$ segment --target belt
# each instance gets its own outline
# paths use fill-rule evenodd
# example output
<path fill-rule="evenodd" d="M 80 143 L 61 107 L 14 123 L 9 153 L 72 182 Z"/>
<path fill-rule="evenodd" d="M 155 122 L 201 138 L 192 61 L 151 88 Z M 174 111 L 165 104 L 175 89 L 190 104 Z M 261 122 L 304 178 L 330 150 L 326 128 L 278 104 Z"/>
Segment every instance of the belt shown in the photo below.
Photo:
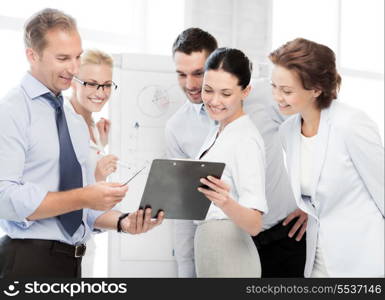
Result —
<path fill-rule="evenodd" d="M 260 232 L 257 236 L 253 237 L 253 240 L 257 248 L 257 249 L 261 249 L 262 247 L 283 239 L 288 238 L 288 234 L 290 230 L 295 223 L 297 221 L 298 217 L 293 219 L 290 223 L 285 226 L 282 225 L 283 220 L 279 221 L 277 224 L 270 228 L 264 231 Z"/>
<path fill-rule="evenodd" d="M 53 253 L 58 253 L 66 255 L 75 258 L 79 258 L 84 256 L 86 252 L 86 245 L 84 244 L 75 245 L 71 245 L 57 241 L 50 240 L 32 239 L 12 239 L 12 243 L 21 245 L 25 246 L 32 245 L 40 247 L 45 248 Z"/>
<path fill-rule="evenodd" d="M 84 256 L 86 252 L 86 245 L 84 244 L 76 245 L 74 246 L 67 244 L 55 241 L 53 241 L 53 244 L 52 251 L 59 253 L 62 253 L 72 257 L 79 258 Z"/>

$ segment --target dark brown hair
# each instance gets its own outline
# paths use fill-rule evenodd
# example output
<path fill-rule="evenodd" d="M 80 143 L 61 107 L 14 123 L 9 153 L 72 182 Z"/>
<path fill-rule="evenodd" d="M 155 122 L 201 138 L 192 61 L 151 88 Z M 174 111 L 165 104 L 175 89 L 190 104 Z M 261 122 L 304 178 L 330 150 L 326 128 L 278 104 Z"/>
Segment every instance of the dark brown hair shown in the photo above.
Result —
<path fill-rule="evenodd" d="M 178 51 L 183 53 L 189 55 L 193 52 L 200 52 L 204 50 L 207 52 L 207 55 L 211 54 L 218 46 L 216 39 L 209 33 L 199 28 L 188 28 L 178 35 L 173 45 L 172 50 L 173 56 Z"/>
<path fill-rule="evenodd" d="M 205 66 L 205 72 L 209 70 L 222 70 L 234 76 L 238 79 L 238 84 L 243 90 L 249 85 L 252 71 L 252 64 L 246 55 L 241 51 L 237 49 L 224 47 L 217 49 L 210 55 L 206 61 Z"/>
<path fill-rule="evenodd" d="M 341 78 L 336 69 L 336 61 L 334 52 L 328 47 L 324 45 L 316 43 L 312 41 L 301 38 L 297 38 L 292 41 L 288 42 L 274 51 L 270 53 L 269 58 L 273 64 L 278 65 L 287 69 L 295 71 L 298 75 L 302 83 L 304 89 L 309 90 L 315 89 L 323 92 L 317 97 L 317 105 L 319 109 L 328 108 L 333 100 L 337 99 L 337 95 L 341 84 Z"/>
<path fill-rule="evenodd" d="M 24 38 L 25 48 L 31 48 L 39 52 L 43 51 L 47 44 L 45 37 L 46 33 L 51 29 L 60 28 L 60 29 L 68 32 L 73 30 L 77 30 L 76 22 L 74 18 L 66 14 L 61 11 L 56 9 L 47 8 L 40 11 L 35 14 L 25 23 Z"/>

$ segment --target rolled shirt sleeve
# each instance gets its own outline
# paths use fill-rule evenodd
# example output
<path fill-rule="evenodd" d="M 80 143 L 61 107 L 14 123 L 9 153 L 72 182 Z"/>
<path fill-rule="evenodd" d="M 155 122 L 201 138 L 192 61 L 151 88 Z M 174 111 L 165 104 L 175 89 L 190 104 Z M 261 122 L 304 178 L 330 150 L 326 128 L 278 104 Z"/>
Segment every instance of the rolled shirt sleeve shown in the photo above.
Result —
<path fill-rule="evenodd" d="M 28 142 L 27 133 L 28 131 L 26 115 L 21 111 L 16 111 L 11 107 L 3 103 L 0 107 L 0 193 L 0 204 L 2 208 L 0 211 L 0 218 L 13 221 L 31 223 L 25 219 L 34 212 L 46 196 L 48 191 L 39 185 L 29 182 L 23 182 L 23 174 L 26 157 L 26 153 L 28 150 Z"/>
<path fill-rule="evenodd" d="M 237 190 L 239 202 L 243 206 L 259 210 L 264 213 L 268 213 L 268 209 L 265 192 L 265 169 L 266 167 L 264 146 L 262 138 L 258 140 L 253 136 L 243 138 L 235 147 L 234 156 L 234 165 L 233 176 L 234 186 Z"/>
<path fill-rule="evenodd" d="M 85 209 L 83 210 L 87 212 L 87 224 L 91 231 L 95 233 L 98 233 L 106 231 L 107 230 L 103 230 L 95 228 L 95 222 L 98 217 L 103 214 L 107 212 L 106 211 L 102 211 L 90 209 Z"/>

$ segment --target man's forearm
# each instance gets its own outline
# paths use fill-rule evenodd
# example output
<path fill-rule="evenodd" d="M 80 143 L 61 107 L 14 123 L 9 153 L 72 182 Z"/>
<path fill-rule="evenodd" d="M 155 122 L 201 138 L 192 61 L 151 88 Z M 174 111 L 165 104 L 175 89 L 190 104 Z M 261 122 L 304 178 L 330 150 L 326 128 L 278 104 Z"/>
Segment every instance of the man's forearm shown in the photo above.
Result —
<path fill-rule="evenodd" d="M 53 217 L 84 208 L 84 203 L 82 198 L 83 194 L 83 189 L 80 188 L 62 192 L 49 192 L 38 207 L 27 219 L 31 221 Z"/>
<path fill-rule="evenodd" d="M 115 210 L 111 210 L 104 213 L 97 218 L 95 222 L 94 227 L 98 229 L 107 229 L 116 230 L 117 228 L 117 222 L 119 217 L 122 213 L 122 212 Z"/>

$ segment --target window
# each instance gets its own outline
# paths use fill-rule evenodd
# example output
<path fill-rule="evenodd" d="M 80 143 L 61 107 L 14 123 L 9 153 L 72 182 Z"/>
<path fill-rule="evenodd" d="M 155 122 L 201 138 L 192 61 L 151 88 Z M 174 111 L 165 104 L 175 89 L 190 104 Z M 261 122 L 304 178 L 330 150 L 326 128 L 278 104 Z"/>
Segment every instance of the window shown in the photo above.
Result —
<path fill-rule="evenodd" d="M 384 15 L 384 0 L 378 0 L 366 1 L 362 0 L 274 0 L 273 6 L 272 31 L 272 48 L 275 49 L 284 43 L 297 37 L 303 37 L 329 46 L 337 55 L 338 69 L 342 77 L 342 82 L 339 100 L 362 109 L 378 124 L 381 135 L 384 139 Z"/>
<path fill-rule="evenodd" d="M 384 74 L 384 0 L 378 0 L 364 1 L 358 0 L 341 0 L 341 17 L 340 64 L 342 68 L 347 69 L 380 74 Z"/>
<path fill-rule="evenodd" d="M 341 92 L 340 93 L 341 100 L 362 109 L 378 124 L 382 139 L 384 139 L 384 0 L 378 0 L 365 1 L 359 0 L 341 0 L 340 28 L 341 32 L 339 55 L 340 56 L 339 65 L 342 78 Z"/>
<path fill-rule="evenodd" d="M 326 45 L 335 50 L 338 42 L 338 0 L 282 0 L 274 0 L 272 10 L 272 49 L 275 49 L 286 42 L 294 39 L 300 37 L 312 40 Z"/>

